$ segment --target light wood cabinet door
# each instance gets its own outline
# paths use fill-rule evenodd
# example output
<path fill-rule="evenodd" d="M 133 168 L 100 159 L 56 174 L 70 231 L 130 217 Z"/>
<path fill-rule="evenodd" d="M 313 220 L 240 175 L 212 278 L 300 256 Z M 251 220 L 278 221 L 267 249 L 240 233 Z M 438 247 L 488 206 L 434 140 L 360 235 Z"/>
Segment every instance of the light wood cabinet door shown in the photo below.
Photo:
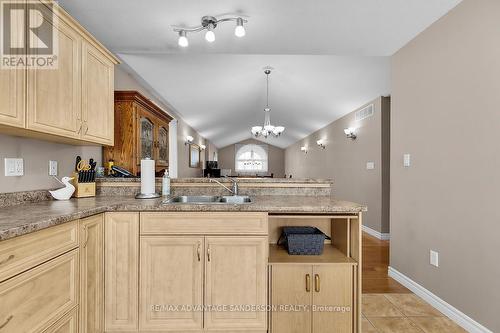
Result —
<path fill-rule="evenodd" d="M 83 121 L 82 134 L 82 139 L 87 141 L 109 145 L 113 145 L 114 141 L 114 98 L 113 94 L 114 88 L 114 64 L 104 54 L 91 44 L 84 40 L 82 44 L 82 117 Z"/>
<path fill-rule="evenodd" d="M 202 291 L 203 283 L 203 237 L 189 237 L 163 236 L 161 237 L 141 237 L 140 244 L 141 259 L 140 263 L 140 309 L 139 313 L 140 321 L 139 329 L 143 331 L 188 330 L 203 329 L 202 313 L 203 295 Z M 167 308 L 171 305 L 180 307 L 178 309 Z M 191 311 L 185 307 L 191 307 Z"/>
<path fill-rule="evenodd" d="M 206 262 L 205 285 L 205 305 L 214 307 L 227 306 L 257 306 L 262 308 L 255 311 L 205 311 L 204 316 L 205 329 L 214 330 L 214 329 L 229 330 L 246 329 L 263 330 L 267 329 L 267 313 L 263 308 L 267 303 L 267 264 L 268 250 L 267 237 L 253 237 L 249 236 L 239 237 L 234 236 L 220 237 L 205 237 L 205 257 Z"/>
<path fill-rule="evenodd" d="M 133 331 L 138 329 L 138 288 L 139 250 L 139 213 L 130 213 L 114 212 L 105 214 L 105 261 L 106 265 L 105 284 L 105 332 L 118 331 Z"/>
<path fill-rule="evenodd" d="M 78 306 L 73 309 L 56 322 L 55 324 L 42 333 L 78 333 Z M 80 330 L 81 333 L 88 332 L 90 333 L 92 331 L 84 331 Z"/>
<path fill-rule="evenodd" d="M 58 52 L 57 69 L 36 69 L 28 71 L 27 128 L 33 130 L 49 134 L 79 139 L 81 135 L 81 78 L 80 57 L 82 38 L 79 33 L 62 19 L 58 19 L 57 23 L 54 27 L 58 33 Z"/>
<path fill-rule="evenodd" d="M 4 68 L 0 68 L 0 125 L 5 125 L 24 128 L 25 124 L 26 86 L 25 88 L 26 73 L 26 69 L 18 69 L 14 68 L 10 69 Z M 17 42 L 22 44 L 24 41 L 23 37 L 24 27 L 24 20 L 14 15 L 11 19 L 13 19 L 10 26 L 19 30 L 11 32 L 11 36 L 15 36 L 19 39 Z"/>
<path fill-rule="evenodd" d="M 35 332 L 43 331 L 53 324 L 67 312 L 77 306 L 78 302 L 78 248 L 14 277 L 0 284 L 0 327 L 2 333 Z"/>
<path fill-rule="evenodd" d="M 271 304 L 278 310 L 271 312 L 271 327 L 273 333 L 311 333 L 312 327 L 311 309 L 303 307 L 312 305 L 313 278 L 312 273 L 312 267 L 309 265 L 303 265 L 292 264 L 288 265 L 273 265 L 271 269 Z M 292 307 L 297 306 L 297 311 L 293 311 Z"/>
<path fill-rule="evenodd" d="M 84 219 L 80 221 L 81 238 L 80 253 L 80 332 L 97 333 L 103 331 L 104 321 L 103 319 L 104 309 L 104 236 L 103 213 Z"/>
<path fill-rule="evenodd" d="M 345 333 L 351 333 L 353 325 L 353 265 L 323 265 L 313 267 L 314 281 L 313 305 L 318 307 L 317 311 L 313 311 L 313 333 L 328 333 L 332 332 Z M 326 307 L 335 307 L 330 309 Z"/>

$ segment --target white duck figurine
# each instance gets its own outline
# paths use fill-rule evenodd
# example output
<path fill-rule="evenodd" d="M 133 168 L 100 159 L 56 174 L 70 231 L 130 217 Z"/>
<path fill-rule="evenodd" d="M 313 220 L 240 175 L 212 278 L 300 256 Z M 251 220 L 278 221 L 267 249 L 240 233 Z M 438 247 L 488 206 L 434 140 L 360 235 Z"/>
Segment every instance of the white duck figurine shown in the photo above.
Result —
<path fill-rule="evenodd" d="M 55 178 L 65 186 L 65 187 L 53 191 L 49 191 L 53 198 L 57 200 L 66 200 L 70 199 L 73 194 L 75 190 L 75 187 L 69 182 L 75 178 L 69 177 L 64 177 L 60 180 L 55 177 L 53 178 Z"/>

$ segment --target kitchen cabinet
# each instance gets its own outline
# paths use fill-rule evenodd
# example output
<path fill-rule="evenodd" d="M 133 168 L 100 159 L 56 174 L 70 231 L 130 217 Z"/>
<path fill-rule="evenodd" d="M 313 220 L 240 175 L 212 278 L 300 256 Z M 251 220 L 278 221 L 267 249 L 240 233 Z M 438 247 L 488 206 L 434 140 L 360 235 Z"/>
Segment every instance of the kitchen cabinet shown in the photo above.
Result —
<path fill-rule="evenodd" d="M 114 104 L 115 108 L 114 115 L 114 146 L 104 148 L 103 155 L 104 161 L 113 160 L 116 165 L 126 169 L 136 175 L 140 175 L 140 160 L 146 158 L 150 158 L 156 160 L 156 171 L 160 173 L 168 167 L 169 159 L 169 123 L 172 119 L 165 110 L 163 110 L 144 96 L 136 91 L 115 91 Z"/>
<path fill-rule="evenodd" d="M 106 264 L 105 285 L 105 332 L 137 331 L 138 327 L 139 250 L 139 213 L 120 213 L 105 213 L 105 260 Z"/>
<path fill-rule="evenodd" d="M 203 270 L 204 262 L 203 237 L 191 236 L 180 237 L 176 236 L 162 236 L 160 237 L 141 237 L 140 246 L 141 259 L 140 270 L 140 330 L 155 330 L 159 331 L 168 330 L 191 330 L 203 328 L 203 313 L 202 309 L 190 311 L 169 311 L 161 306 L 170 305 L 182 305 L 194 307 L 203 305 Z"/>
<path fill-rule="evenodd" d="M 113 98 L 114 66 L 119 61 L 58 5 L 52 2 L 49 4 L 58 7 L 53 16 L 50 7 L 37 7 L 50 26 L 57 31 L 57 62 L 55 68 L 0 69 L 0 98 L 7 103 L 0 104 L 0 129 L 3 133 L 74 144 L 85 144 L 89 143 L 107 145 L 113 144 Z M 28 31 L 23 22 L 19 22 L 19 30 Z M 29 38 L 24 38 L 26 43 Z M 39 42 L 35 38 L 34 43 Z"/>
<path fill-rule="evenodd" d="M 265 307 L 267 303 L 267 237 L 233 236 L 212 236 L 205 239 L 206 255 L 205 294 L 205 303 L 213 308 L 226 305 L 243 306 L 247 305 L 258 306 L 257 310 L 231 311 L 205 311 L 205 330 L 231 330 L 244 329 L 265 330 L 267 326 L 267 313 Z"/>
<path fill-rule="evenodd" d="M 80 246 L 80 312 L 80 332 L 94 333 L 103 331 L 104 322 L 103 318 L 104 310 L 104 233 L 103 214 L 100 214 L 80 220 L 80 234 L 82 235 Z"/>
<path fill-rule="evenodd" d="M 312 273 L 310 265 L 280 265 L 282 266 L 272 268 L 271 288 L 271 303 L 276 306 L 280 306 L 301 307 L 304 305 L 312 305 L 312 299 L 311 285 Z M 278 333 L 282 332 L 291 333 L 310 333 L 312 328 L 311 324 L 312 320 L 311 312 L 307 309 L 298 308 L 302 311 L 286 311 L 283 309 L 276 311 L 272 314 L 272 333 Z"/>
<path fill-rule="evenodd" d="M 18 128 L 23 128 L 25 125 L 25 119 L 26 75 L 26 70 L 14 68 L 9 69 L 5 68 L 0 68 L 0 100 L 2 101 L 0 104 L 0 125 L 6 125 Z M 11 29 L 18 29 L 22 31 L 24 23 L 23 20 L 14 15 L 11 19 Z M 14 32 L 12 35 L 22 38 L 23 34 Z"/>
<path fill-rule="evenodd" d="M 81 131 L 82 139 L 86 141 L 100 143 L 107 145 L 113 145 L 114 141 L 114 113 L 113 109 L 114 101 L 114 63 L 96 47 L 90 43 L 84 40 L 82 44 L 82 115 L 83 127 Z"/>
<path fill-rule="evenodd" d="M 338 332 L 342 333 L 361 332 L 360 319 L 361 271 L 361 214 L 344 216 L 338 215 L 325 216 L 313 215 L 278 215 L 269 217 L 269 240 L 271 244 L 269 250 L 270 280 L 270 299 L 273 310 L 270 315 L 270 332 L 275 333 L 321 333 Z M 325 242 L 322 254 L 318 255 L 289 255 L 283 247 L 275 245 L 284 225 L 291 226 L 310 225 L 318 228 L 331 237 L 331 241 Z M 296 306 L 298 311 L 292 311 L 285 306 Z"/>
<path fill-rule="evenodd" d="M 82 125 L 81 118 L 81 61 L 80 56 L 82 41 L 82 37 L 79 32 L 62 18 L 57 23 L 51 26 L 57 30 L 59 55 L 56 69 L 49 69 L 43 68 L 27 70 L 28 97 L 27 102 L 27 129 L 54 135 L 76 139 L 80 138 Z"/>
<path fill-rule="evenodd" d="M 140 263 L 140 331 L 194 330 L 198 332 L 207 331 L 236 331 L 267 332 L 267 260 L 268 254 L 267 213 L 257 213 L 197 212 L 183 213 L 141 212 L 140 247 L 141 258 Z M 169 312 L 162 309 L 160 305 L 201 305 L 205 307 L 199 311 Z M 256 306 L 255 311 L 246 309 L 245 311 L 220 309 L 224 306 L 244 306 L 246 305 Z"/>
<path fill-rule="evenodd" d="M 304 305 L 308 306 L 308 309 L 302 308 L 297 312 L 274 311 L 272 315 L 272 333 L 306 333 L 310 332 L 317 333 L 341 332 L 351 333 L 353 318 L 352 310 L 353 302 L 353 265 L 290 265 L 276 265 L 272 267 L 272 304 L 276 306 L 291 305 L 302 307 Z"/>
<path fill-rule="evenodd" d="M 10 239 L 0 242 L 0 282 L 32 268 L 61 254 L 78 247 L 79 238 L 78 227 L 78 221 L 73 221 L 67 223 L 33 233 Z"/>
<path fill-rule="evenodd" d="M 80 333 L 86 332 L 91 333 L 96 331 L 86 331 L 78 330 L 78 308 L 76 307 L 65 315 L 52 326 L 48 329 L 42 333 L 75 333 L 82 332 Z"/>
<path fill-rule="evenodd" d="M 0 285 L 0 297 L 2 305 L 0 309 L 0 326 L 3 332 L 9 333 L 26 332 L 40 332 L 52 325 L 67 312 L 78 305 L 78 248 L 53 259 L 3 282 Z"/>

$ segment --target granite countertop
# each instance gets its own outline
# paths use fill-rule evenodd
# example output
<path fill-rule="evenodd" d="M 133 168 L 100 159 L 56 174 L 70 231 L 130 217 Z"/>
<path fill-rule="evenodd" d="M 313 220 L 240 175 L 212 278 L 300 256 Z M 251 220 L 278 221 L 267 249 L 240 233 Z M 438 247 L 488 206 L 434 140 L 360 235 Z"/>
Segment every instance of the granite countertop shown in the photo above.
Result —
<path fill-rule="evenodd" d="M 161 204 L 166 198 L 143 200 L 138 200 L 133 197 L 100 197 L 73 199 L 66 201 L 43 201 L 35 203 L 20 204 L 0 209 L 0 241 L 15 237 L 56 225 L 104 212 L 113 211 L 224 211 L 232 212 L 247 211 L 277 213 L 341 214 L 362 212 L 368 210 L 365 206 L 345 201 L 339 201 L 327 196 L 258 196 L 252 197 L 253 203 L 241 205 L 227 204 Z"/>
<path fill-rule="evenodd" d="M 214 179 L 218 180 L 222 182 L 229 182 L 229 179 L 235 179 L 240 183 L 286 183 L 295 184 L 293 183 L 302 184 L 329 184 L 333 183 L 333 179 L 318 179 L 302 178 L 304 179 L 296 178 L 273 178 L 259 177 L 255 178 L 251 177 L 233 177 L 225 178 L 227 177 L 217 178 L 171 178 L 171 183 L 210 183 L 210 179 Z M 140 177 L 133 177 L 129 178 L 119 177 L 100 177 L 95 179 L 97 183 L 110 182 L 139 182 L 141 181 Z M 157 177 L 155 181 L 161 181 L 162 177 Z"/>

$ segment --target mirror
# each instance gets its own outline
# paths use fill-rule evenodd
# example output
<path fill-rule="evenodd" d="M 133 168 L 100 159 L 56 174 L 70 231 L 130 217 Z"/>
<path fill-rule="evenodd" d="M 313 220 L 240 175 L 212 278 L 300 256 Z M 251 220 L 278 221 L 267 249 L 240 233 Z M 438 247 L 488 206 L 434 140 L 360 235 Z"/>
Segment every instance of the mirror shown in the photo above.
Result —
<path fill-rule="evenodd" d="M 200 156 L 201 150 L 199 146 L 195 144 L 190 144 L 189 151 L 189 167 L 192 168 L 199 168 L 200 166 Z"/>

